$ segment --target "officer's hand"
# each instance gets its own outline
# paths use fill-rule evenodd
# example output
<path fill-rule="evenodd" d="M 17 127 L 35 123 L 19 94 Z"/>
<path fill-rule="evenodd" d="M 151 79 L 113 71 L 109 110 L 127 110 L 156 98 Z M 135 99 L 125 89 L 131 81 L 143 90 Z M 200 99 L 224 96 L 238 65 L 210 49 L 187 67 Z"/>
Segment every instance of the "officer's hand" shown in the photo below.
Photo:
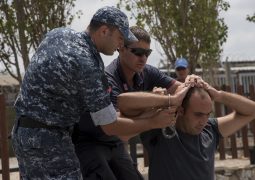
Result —
<path fill-rule="evenodd" d="M 176 107 L 171 107 L 167 109 L 158 109 L 156 113 L 152 118 L 150 122 L 152 124 L 152 128 L 164 128 L 166 127 L 175 125 L 176 121 L 175 115 L 176 109 Z"/>
<path fill-rule="evenodd" d="M 152 92 L 155 94 L 164 95 L 168 92 L 167 91 L 166 88 L 156 87 L 154 87 Z"/>
<path fill-rule="evenodd" d="M 171 95 L 171 100 L 170 102 L 171 106 L 177 106 L 177 107 L 181 105 L 183 100 L 186 95 L 186 94 L 191 86 L 191 83 L 184 83 L 179 86 L 177 88 L 174 95 Z"/>

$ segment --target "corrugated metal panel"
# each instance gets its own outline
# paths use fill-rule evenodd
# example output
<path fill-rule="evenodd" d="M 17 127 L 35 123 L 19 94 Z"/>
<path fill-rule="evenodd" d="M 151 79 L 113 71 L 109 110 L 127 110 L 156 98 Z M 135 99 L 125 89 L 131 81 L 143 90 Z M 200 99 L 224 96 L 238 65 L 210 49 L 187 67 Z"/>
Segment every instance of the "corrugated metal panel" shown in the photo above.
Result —
<path fill-rule="evenodd" d="M 227 60 L 229 61 L 228 62 L 232 63 L 230 62 L 237 63 L 242 63 L 249 62 L 250 64 L 250 62 L 254 63 L 255 61 L 255 59 L 235 59 L 231 58 Z M 223 63 L 225 63 L 225 60 L 220 61 Z"/>

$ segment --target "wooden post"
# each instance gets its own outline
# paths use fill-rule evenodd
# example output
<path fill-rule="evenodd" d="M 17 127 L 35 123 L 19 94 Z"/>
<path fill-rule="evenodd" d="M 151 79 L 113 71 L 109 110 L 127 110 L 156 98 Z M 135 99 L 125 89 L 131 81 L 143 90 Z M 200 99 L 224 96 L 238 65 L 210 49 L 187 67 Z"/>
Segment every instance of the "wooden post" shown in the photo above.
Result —
<path fill-rule="evenodd" d="M 129 139 L 130 151 L 130 155 L 134 163 L 137 164 L 137 155 L 138 157 L 137 152 L 137 145 L 140 141 L 140 137 L 138 136 L 134 136 L 136 137 L 131 137 L 133 138 Z"/>
<path fill-rule="evenodd" d="M 222 137 L 219 142 L 219 156 L 220 160 L 225 160 L 226 158 L 225 146 L 224 142 L 225 138 L 223 139 Z M 216 102 L 214 103 L 215 113 L 215 117 L 220 117 L 222 116 L 221 105 L 221 104 Z M 219 87 L 216 86 L 215 89 L 219 90 Z"/>
<path fill-rule="evenodd" d="M 245 126 L 241 129 L 242 137 L 242 141 L 243 147 L 244 157 L 249 157 L 249 152 L 248 137 L 248 130 L 247 125 Z M 237 93 L 240 95 L 244 96 L 244 92 L 243 87 L 244 86 L 238 85 L 237 89 Z"/>
<path fill-rule="evenodd" d="M 143 145 L 143 151 L 144 163 L 144 167 L 148 167 L 149 165 L 149 156 L 147 151 Z"/>
<path fill-rule="evenodd" d="M 4 95 L 2 94 L 0 94 L 0 128 L 1 146 L 1 150 L 2 168 L 2 179 L 7 180 L 11 179 L 10 178 L 9 169 L 9 159 L 8 142 L 8 135 L 6 119 L 5 102 Z"/>
<path fill-rule="evenodd" d="M 226 80 L 226 85 L 232 87 L 231 71 L 231 69 L 228 61 L 228 57 L 226 57 L 225 64 L 224 63 L 225 67 L 224 66 L 225 70 L 225 74 Z"/>
<path fill-rule="evenodd" d="M 234 134 L 230 136 L 231 144 L 231 148 L 232 158 L 236 159 L 237 158 L 238 158 L 237 150 L 236 135 L 237 134 Z M 230 86 L 226 86 L 226 90 L 227 92 L 231 92 L 231 88 Z M 226 114 L 228 114 L 232 112 L 232 109 L 231 109 L 227 107 L 227 110 Z"/>
<path fill-rule="evenodd" d="M 255 101 L 255 92 L 254 85 L 249 85 L 250 99 L 254 101 Z M 251 129 L 253 134 L 253 141 L 255 145 L 255 120 L 254 120 L 249 124 L 251 125 Z"/>

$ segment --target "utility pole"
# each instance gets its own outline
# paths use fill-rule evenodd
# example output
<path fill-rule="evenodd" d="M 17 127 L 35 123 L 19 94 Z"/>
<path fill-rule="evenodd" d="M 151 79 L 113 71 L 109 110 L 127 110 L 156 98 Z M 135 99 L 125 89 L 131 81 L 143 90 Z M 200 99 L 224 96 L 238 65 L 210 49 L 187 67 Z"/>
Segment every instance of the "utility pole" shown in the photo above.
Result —
<path fill-rule="evenodd" d="M 225 73 L 226 85 L 231 87 L 232 88 L 231 72 L 230 65 L 229 67 L 228 57 L 226 57 L 225 64 L 224 63 L 225 68 L 224 66 L 225 70 Z"/>

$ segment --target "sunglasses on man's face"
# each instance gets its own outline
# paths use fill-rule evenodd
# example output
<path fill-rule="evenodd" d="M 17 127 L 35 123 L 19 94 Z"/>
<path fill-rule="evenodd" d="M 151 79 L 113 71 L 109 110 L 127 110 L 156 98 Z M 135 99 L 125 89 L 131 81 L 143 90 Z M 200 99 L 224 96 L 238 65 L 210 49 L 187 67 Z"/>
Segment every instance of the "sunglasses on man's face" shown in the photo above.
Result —
<path fill-rule="evenodd" d="M 126 45 L 126 48 L 130 49 L 133 54 L 137 56 L 141 57 L 145 55 L 147 57 L 151 54 L 152 50 L 150 49 L 139 48 L 135 48 L 127 47 Z"/>

